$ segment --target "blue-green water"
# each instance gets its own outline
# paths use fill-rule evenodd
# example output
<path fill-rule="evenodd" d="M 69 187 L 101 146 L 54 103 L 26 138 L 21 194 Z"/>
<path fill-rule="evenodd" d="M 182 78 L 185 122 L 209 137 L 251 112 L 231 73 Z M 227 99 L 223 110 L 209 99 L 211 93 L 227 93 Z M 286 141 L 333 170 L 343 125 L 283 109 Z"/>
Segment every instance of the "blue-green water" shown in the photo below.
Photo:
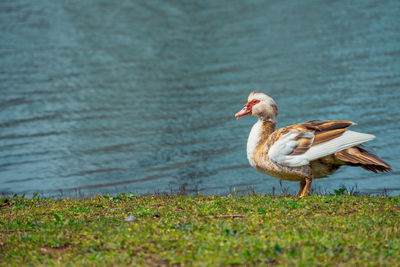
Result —
<path fill-rule="evenodd" d="M 185 183 L 187 192 L 227 194 L 234 187 L 240 191 L 252 188 L 263 193 L 280 190 L 279 180 L 259 173 L 249 167 L 245 153 L 247 137 L 255 118 L 234 119 L 234 115 L 245 103 L 248 93 L 253 90 L 263 91 L 275 99 L 279 107 L 279 127 L 314 119 L 346 119 L 359 123 L 352 129 L 377 135 L 368 147 L 393 166 L 393 173 L 377 175 L 358 168 L 345 167 L 329 178 L 315 181 L 313 187 L 320 191 L 337 189 L 340 185 L 355 186 L 362 192 L 381 192 L 386 189 L 391 194 L 400 194 L 400 1 L 101 1 L 95 0 L 57 1 L 1 0 L 0 8 L 0 193 L 26 193 L 39 192 L 49 196 L 80 193 L 86 194 L 126 192 L 147 193 L 176 190 Z M 297 183 L 282 182 L 293 193 L 298 187 Z"/>

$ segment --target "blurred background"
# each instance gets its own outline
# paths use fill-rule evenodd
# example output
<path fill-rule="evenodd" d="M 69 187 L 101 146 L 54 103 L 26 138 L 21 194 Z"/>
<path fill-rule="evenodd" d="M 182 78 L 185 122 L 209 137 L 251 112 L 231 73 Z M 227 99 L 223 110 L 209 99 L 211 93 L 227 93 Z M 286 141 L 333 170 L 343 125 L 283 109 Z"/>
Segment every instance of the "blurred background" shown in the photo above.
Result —
<path fill-rule="evenodd" d="M 298 183 L 285 182 L 257 172 L 249 166 L 246 156 L 246 143 L 250 128 L 257 118 L 247 117 L 237 121 L 233 116 L 246 103 L 248 94 L 254 90 L 265 92 L 276 100 L 279 108 L 278 127 L 315 119 L 343 119 L 357 122 L 353 129 L 378 136 L 367 147 L 393 166 L 393 173 L 377 175 L 358 168 L 344 167 L 328 178 L 315 181 L 312 187 L 318 191 L 333 191 L 341 186 L 356 187 L 359 192 L 400 194 L 400 1 L 144 1 L 107 1 L 91 0 L 61 1 L 1 0 L 0 7 L 0 193 L 7 194 L 17 193 L 31 195 L 36 192 L 46 196 L 68 196 L 126 192 L 139 193 L 170 192 L 185 187 L 187 193 L 228 194 L 234 189 L 246 193 L 250 187 L 259 193 L 279 192 L 283 186 L 291 193 L 298 191 Z"/>

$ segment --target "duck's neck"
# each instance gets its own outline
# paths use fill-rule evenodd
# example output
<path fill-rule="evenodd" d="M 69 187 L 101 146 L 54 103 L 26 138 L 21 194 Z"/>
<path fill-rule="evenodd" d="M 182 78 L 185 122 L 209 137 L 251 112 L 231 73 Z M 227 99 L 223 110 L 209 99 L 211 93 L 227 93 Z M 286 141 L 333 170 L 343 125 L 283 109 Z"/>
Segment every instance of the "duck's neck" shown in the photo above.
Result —
<path fill-rule="evenodd" d="M 268 120 L 264 120 L 260 118 L 258 120 L 253 126 L 249 135 L 247 145 L 247 155 L 249 162 L 251 166 L 255 167 L 254 154 L 257 148 L 265 143 L 267 139 L 275 129 L 276 123 L 275 121 Z"/>

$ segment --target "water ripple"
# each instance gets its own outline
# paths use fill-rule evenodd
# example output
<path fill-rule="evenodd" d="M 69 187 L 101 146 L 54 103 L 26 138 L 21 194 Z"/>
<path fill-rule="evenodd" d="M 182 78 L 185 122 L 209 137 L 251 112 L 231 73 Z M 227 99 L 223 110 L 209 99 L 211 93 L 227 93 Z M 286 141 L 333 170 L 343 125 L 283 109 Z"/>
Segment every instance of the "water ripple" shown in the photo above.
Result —
<path fill-rule="evenodd" d="M 368 145 L 378 154 L 393 165 L 394 173 L 381 176 L 377 186 L 375 174 L 352 168 L 343 168 L 330 179 L 317 180 L 316 186 L 332 188 L 358 183 L 362 192 L 387 189 L 394 194 L 399 192 L 399 182 L 400 134 L 399 109 L 400 63 L 400 6 L 396 1 L 382 2 L 337 2 L 313 3 L 303 2 L 233 1 L 228 4 L 216 1 L 188 2 L 161 2 L 155 5 L 142 1 L 125 1 L 104 5 L 94 0 L 83 0 L 72 5 L 60 2 L 35 2 L 24 0 L 0 2 L 0 94 L 0 192 L 16 193 L 40 191 L 51 197 L 61 190 L 71 192 L 79 189 L 89 194 L 104 191 L 112 193 L 126 191 L 145 193 L 170 190 L 186 184 L 189 193 L 229 193 L 233 185 L 241 191 L 252 185 L 257 192 L 267 192 L 279 187 L 279 181 L 250 169 L 246 157 L 246 140 L 255 118 L 246 118 L 236 121 L 233 116 L 245 103 L 248 93 L 254 90 L 263 91 L 273 96 L 279 107 L 278 127 L 314 119 L 346 119 L 357 122 L 354 130 L 371 133 L 378 137 Z M 289 182 L 288 187 L 294 190 L 299 185 Z"/>

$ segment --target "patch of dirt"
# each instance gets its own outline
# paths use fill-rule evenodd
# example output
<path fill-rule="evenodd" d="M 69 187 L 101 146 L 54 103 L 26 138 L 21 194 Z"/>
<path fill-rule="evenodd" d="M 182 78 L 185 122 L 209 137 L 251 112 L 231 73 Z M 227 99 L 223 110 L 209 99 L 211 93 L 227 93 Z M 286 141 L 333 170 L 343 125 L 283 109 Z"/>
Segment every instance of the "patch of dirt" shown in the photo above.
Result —
<path fill-rule="evenodd" d="M 60 253 L 64 253 L 69 252 L 70 248 L 66 246 L 62 246 L 64 247 L 42 247 L 40 250 L 41 252 L 45 254 Z"/>

